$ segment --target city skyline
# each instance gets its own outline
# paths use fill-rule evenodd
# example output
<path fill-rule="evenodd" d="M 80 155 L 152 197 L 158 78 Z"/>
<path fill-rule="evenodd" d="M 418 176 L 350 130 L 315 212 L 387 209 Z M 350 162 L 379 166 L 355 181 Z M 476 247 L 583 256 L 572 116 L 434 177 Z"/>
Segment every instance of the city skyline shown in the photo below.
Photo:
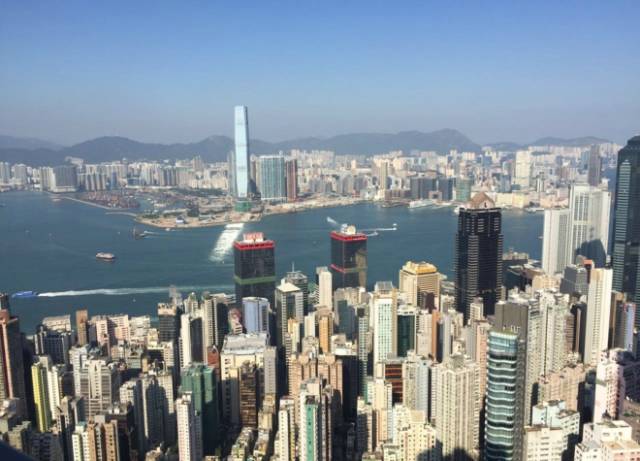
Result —
<path fill-rule="evenodd" d="M 529 142 L 543 136 L 575 137 L 589 135 L 604 137 L 620 143 L 637 133 L 633 123 L 640 113 L 640 97 L 634 79 L 639 66 L 633 45 L 640 39 L 632 21 L 640 8 L 636 2 L 620 2 L 613 6 L 590 2 L 577 5 L 536 4 L 532 5 L 452 6 L 410 3 L 399 7 L 366 4 L 309 6 L 283 5 L 282 10 L 267 5 L 243 10 L 214 6 L 181 8 L 144 4 L 86 9 L 86 5 L 72 2 L 54 8 L 42 3 L 37 9 L 21 4 L 7 5 L 0 23 L 0 54 L 9 65 L 0 73 L 0 83 L 5 90 L 6 109 L 0 117 L 0 133 L 41 138 L 68 145 L 102 135 L 117 135 L 150 142 L 186 142 L 217 134 L 231 135 L 233 128 L 224 109 L 242 103 L 252 108 L 256 138 L 272 141 L 309 136 L 324 137 L 349 132 L 390 132 L 455 128 L 481 143 L 504 141 Z M 253 33 L 238 37 L 237 28 L 249 29 Z"/>

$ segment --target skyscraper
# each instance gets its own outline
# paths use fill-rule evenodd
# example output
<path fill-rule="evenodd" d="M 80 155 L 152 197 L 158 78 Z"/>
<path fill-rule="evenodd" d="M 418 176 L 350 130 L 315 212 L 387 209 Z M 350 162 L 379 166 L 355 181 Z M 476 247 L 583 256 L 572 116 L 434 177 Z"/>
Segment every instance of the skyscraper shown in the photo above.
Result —
<path fill-rule="evenodd" d="M 521 459 L 524 419 L 524 364 L 525 345 L 516 333 L 504 331 L 490 331 L 489 338 L 485 420 L 485 436 L 484 459 L 488 461 L 509 461 Z"/>
<path fill-rule="evenodd" d="M 437 433 L 437 437 L 441 451 L 442 459 L 458 460 L 473 459 L 477 458 L 477 451 L 479 444 L 479 421 L 482 396 L 479 393 L 479 373 L 477 365 L 470 359 L 465 357 L 461 354 L 455 354 L 447 358 L 444 362 L 433 367 L 434 418 Z"/>
<path fill-rule="evenodd" d="M 286 160 L 285 165 L 286 175 L 286 187 L 287 201 L 292 202 L 297 200 L 298 196 L 297 164 L 297 160 L 294 158 Z"/>
<path fill-rule="evenodd" d="M 574 263 L 577 256 L 581 255 L 594 261 L 597 267 L 605 266 L 609 237 L 609 222 L 611 197 L 610 192 L 584 184 L 574 184 L 571 188 L 569 203 L 570 221 L 568 241 L 569 246 L 567 251 L 568 263 Z"/>
<path fill-rule="evenodd" d="M 18 411 L 20 416 L 26 417 L 26 395 L 22 340 L 18 318 L 11 315 L 9 309 L 0 309 L 0 401 L 11 398 L 18 399 Z"/>
<path fill-rule="evenodd" d="M 415 306 L 406 305 L 398 308 L 397 313 L 397 355 L 400 357 L 406 357 L 408 352 L 411 350 L 415 350 L 416 345 L 417 323 L 417 311 Z"/>
<path fill-rule="evenodd" d="M 333 297 L 332 276 L 330 272 L 327 267 L 324 266 L 316 268 L 316 274 L 318 289 L 318 304 L 322 306 L 333 306 Z"/>
<path fill-rule="evenodd" d="M 478 296 L 483 298 L 485 316 L 493 315 L 496 301 L 499 299 L 502 282 L 502 268 L 503 236 L 501 230 L 501 211 L 485 193 L 477 193 L 469 203 L 468 207 L 460 209 L 458 221 L 458 228 L 456 236 L 455 257 L 456 305 L 459 312 L 463 313 L 465 322 L 469 317 L 469 307 L 474 298 Z"/>
<path fill-rule="evenodd" d="M 242 200 L 248 199 L 249 193 L 249 138 L 248 115 L 248 110 L 246 106 L 236 106 L 234 123 L 235 129 L 235 147 L 232 164 L 233 168 L 232 176 L 233 184 L 232 183 L 235 198 Z"/>
<path fill-rule="evenodd" d="M 53 419 L 50 409 L 49 396 L 49 392 L 47 368 L 44 361 L 38 361 L 31 366 L 31 370 L 34 393 L 34 401 L 36 413 L 36 421 L 39 432 L 45 432 L 49 430 Z"/>
<path fill-rule="evenodd" d="M 380 362 L 385 361 L 388 357 L 397 355 L 397 291 L 393 286 L 391 282 L 379 282 L 375 284 L 375 289 L 370 301 L 370 310 L 372 318 L 373 328 L 373 364 L 375 365 Z"/>
<path fill-rule="evenodd" d="M 242 298 L 244 328 L 245 326 L 246 333 L 252 333 L 265 332 L 270 333 L 269 317 L 270 313 L 270 308 L 269 301 L 265 298 L 252 297 Z"/>
<path fill-rule="evenodd" d="M 284 345 L 284 336 L 287 331 L 288 319 L 295 319 L 302 324 L 304 320 L 304 299 L 302 290 L 294 284 L 284 281 L 277 287 L 275 294 L 275 301 L 277 323 L 276 328 L 276 343 L 281 349 Z"/>
<path fill-rule="evenodd" d="M 330 235 L 331 239 L 331 262 L 330 269 L 333 275 L 333 291 L 339 288 L 352 287 L 366 287 L 367 277 L 367 235 L 357 232 L 355 226 L 350 225 L 348 226 L 343 226 L 340 231 L 332 231 Z"/>
<path fill-rule="evenodd" d="M 176 401 L 177 424 L 178 432 L 178 443 L 179 459 L 182 461 L 194 461 L 201 460 L 203 456 L 202 443 L 202 429 L 199 418 L 197 416 L 191 393 L 187 392 L 179 397 Z"/>
<path fill-rule="evenodd" d="M 203 432 L 206 436 L 203 441 L 203 445 L 204 454 L 212 454 L 217 446 L 218 442 L 218 437 L 220 429 L 219 424 L 219 415 L 216 379 L 212 368 L 197 363 L 182 371 L 180 393 L 190 393 L 192 402 L 198 418 L 200 418 Z"/>
<path fill-rule="evenodd" d="M 598 145 L 592 145 L 589 152 L 588 163 L 588 184 L 592 186 L 596 187 L 600 185 L 601 179 L 602 161 L 600 155 L 600 149 Z"/>
<path fill-rule="evenodd" d="M 275 260 L 274 256 L 275 244 L 273 240 L 265 240 L 263 234 L 259 232 L 244 234 L 243 240 L 234 242 L 234 250 L 235 268 L 234 275 L 236 300 L 239 304 L 244 297 L 260 297 L 265 298 L 274 306 L 275 274 Z"/>
<path fill-rule="evenodd" d="M 88 312 L 85 308 L 81 310 L 77 310 L 75 315 L 76 319 L 77 344 L 81 346 L 88 343 Z"/>
<path fill-rule="evenodd" d="M 568 255 L 568 239 L 570 220 L 570 211 L 567 207 L 563 209 L 545 209 L 544 216 L 543 244 L 542 255 L 542 268 L 547 274 L 552 275 L 563 271 L 567 264 L 572 263 Z"/>
<path fill-rule="evenodd" d="M 601 352 L 607 349 L 608 343 L 609 324 L 611 303 L 612 270 L 608 268 L 597 268 L 591 270 L 590 280 L 587 301 L 586 326 L 586 333 L 583 356 L 583 361 L 594 366 L 598 363 Z"/>
<path fill-rule="evenodd" d="M 618 154 L 616 193 L 614 213 L 612 264 L 613 266 L 613 289 L 629 295 L 632 301 L 636 303 L 637 308 L 640 309 L 640 136 L 636 136 L 629 140 L 627 144 Z M 636 318 L 636 326 L 640 328 L 640 316 L 637 311 Z"/>
<path fill-rule="evenodd" d="M 434 265 L 423 261 L 419 262 L 407 261 L 399 272 L 399 290 L 408 294 L 407 301 L 415 306 L 431 308 L 435 308 L 439 307 L 440 290 L 440 284 L 442 276 Z"/>
<path fill-rule="evenodd" d="M 260 181 L 259 188 L 261 195 L 261 200 L 266 201 L 281 202 L 286 200 L 287 196 L 285 176 L 285 161 L 283 155 L 268 155 L 259 157 Z"/>

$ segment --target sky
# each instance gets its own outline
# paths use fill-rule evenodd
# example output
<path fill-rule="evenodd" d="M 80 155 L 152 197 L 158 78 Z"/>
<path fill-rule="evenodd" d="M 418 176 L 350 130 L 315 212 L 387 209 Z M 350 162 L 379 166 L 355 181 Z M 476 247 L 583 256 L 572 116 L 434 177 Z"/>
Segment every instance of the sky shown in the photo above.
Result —
<path fill-rule="evenodd" d="M 233 134 L 233 105 L 248 105 L 252 137 L 270 141 L 358 132 L 428 131 L 455 127 L 478 143 L 501 141 L 529 142 L 543 136 L 573 137 L 591 135 L 622 142 L 640 132 L 640 1 L 485 2 L 461 1 L 263 1 L 259 2 L 219 1 L 112 1 L 108 2 L 0 0 L 0 134 L 41 138 L 67 145 L 100 136 L 117 135 L 148 142 L 192 142 L 217 134 Z"/>

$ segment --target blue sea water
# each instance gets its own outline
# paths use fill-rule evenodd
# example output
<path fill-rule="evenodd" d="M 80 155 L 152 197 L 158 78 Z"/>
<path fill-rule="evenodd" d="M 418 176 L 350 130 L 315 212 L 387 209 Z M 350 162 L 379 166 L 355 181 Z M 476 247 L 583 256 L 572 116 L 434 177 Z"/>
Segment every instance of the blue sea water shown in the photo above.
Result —
<path fill-rule="evenodd" d="M 299 213 L 268 216 L 259 222 L 246 224 L 240 229 L 217 227 L 171 231 L 136 225 L 137 229 L 152 232 L 147 238 L 136 240 L 132 234 L 134 223 L 131 216 L 111 214 L 106 210 L 67 200 L 55 201 L 48 195 L 35 192 L 12 192 L 0 195 L 0 200 L 5 206 L 0 208 L 0 291 L 12 293 L 25 290 L 39 291 L 38 298 L 11 300 L 12 311 L 20 317 L 22 329 L 30 335 L 44 316 L 72 313 L 79 308 L 88 308 L 90 315 L 104 313 L 155 314 L 157 303 L 168 299 L 168 287 L 173 284 L 184 294 L 193 291 L 233 292 L 232 242 L 244 232 L 260 231 L 276 242 L 277 275 L 282 275 L 294 265 L 313 279 L 316 266 L 329 265 L 329 233 L 337 223 L 351 223 L 362 229 L 392 228 L 397 223 L 396 231 L 380 231 L 368 241 L 368 283 L 390 279 L 397 285 L 398 270 L 408 259 L 432 261 L 448 277 L 453 277 L 454 238 L 457 218 L 451 208 L 431 209 L 383 208 L 373 204 L 362 204 L 350 207 L 318 209 Z M 543 215 L 506 210 L 503 215 L 504 248 L 527 252 L 534 258 L 540 258 Z M 101 251 L 114 253 L 118 259 L 112 263 L 95 260 L 95 254 Z"/>

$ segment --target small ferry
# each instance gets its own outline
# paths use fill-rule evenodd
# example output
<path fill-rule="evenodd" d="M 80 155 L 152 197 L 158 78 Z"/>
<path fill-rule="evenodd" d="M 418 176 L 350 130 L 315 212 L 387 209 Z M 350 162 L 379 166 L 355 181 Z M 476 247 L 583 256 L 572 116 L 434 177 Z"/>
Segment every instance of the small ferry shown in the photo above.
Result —
<path fill-rule="evenodd" d="M 12 298 L 16 299 L 17 298 L 31 298 L 36 297 L 38 296 L 38 292 L 29 290 L 30 291 L 20 291 L 13 294 L 12 293 Z"/>
<path fill-rule="evenodd" d="M 113 253 L 100 252 L 96 254 L 96 259 L 106 261 L 113 261 L 117 258 L 116 257 Z"/>

